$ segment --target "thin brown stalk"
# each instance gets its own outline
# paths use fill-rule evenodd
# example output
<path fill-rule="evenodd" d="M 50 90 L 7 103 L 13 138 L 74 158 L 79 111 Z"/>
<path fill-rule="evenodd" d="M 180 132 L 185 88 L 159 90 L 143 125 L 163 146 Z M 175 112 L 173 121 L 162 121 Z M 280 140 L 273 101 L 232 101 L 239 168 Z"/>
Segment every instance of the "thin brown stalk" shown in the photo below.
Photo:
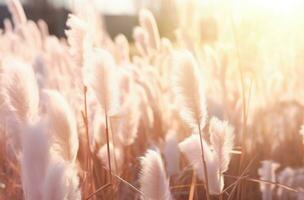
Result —
<path fill-rule="evenodd" d="M 105 104 L 105 110 L 104 108 L 105 115 L 106 135 L 107 145 L 108 165 L 109 169 L 108 173 L 110 181 L 111 187 L 112 185 L 111 189 L 113 193 L 114 188 L 113 187 L 112 172 L 111 161 L 110 144 L 109 135 L 109 126 L 108 121 L 107 108 Z"/>
<path fill-rule="evenodd" d="M 84 94 L 84 112 L 82 112 L 83 121 L 84 121 L 86 135 L 87 145 L 86 163 L 86 167 L 87 177 L 88 177 L 85 182 L 85 188 L 86 190 L 89 189 L 88 184 L 89 180 L 92 184 L 92 188 L 93 192 L 95 189 L 95 185 L 94 183 L 92 173 L 91 175 L 90 171 L 93 171 L 93 167 L 91 161 L 92 152 L 91 152 L 89 140 L 89 130 L 88 119 L 87 102 L 87 88 L 85 85 L 83 90 Z"/>
<path fill-rule="evenodd" d="M 191 184 L 189 195 L 188 200 L 193 200 L 194 198 L 195 191 L 196 185 L 196 175 L 194 169 L 193 172 Z"/>
<path fill-rule="evenodd" d="M 140 196 L 144 197 L 144 194 L 138 189 L 130 183 L 125 180 L 119 176 L 114 174 L 112 175 L 128 186 L 132 189 L 139 194 L 140 194 Z"/>
<path fill-rule="evenodd" d="M 109 183 L 108 183 L 104 185 L 99 188 L 94 192 L 87 197 L 86 200 L 88 200 L 95 196 L 96 195 L 100 192 L 109 187 L 110 186 L 112 185 Z"/>
<path fill-rule="evenodd" d="M 114 135 L 116 133 L 113 133 L 112 122 L 111 117 L 110 117 L 109 121 L 110 119 L 110 123 L 109 127 L 110 125 L 110 130 L 112 138 L 112 143 L 113 149 L 115 149 L 116 143 Z M 114 166 L 115 168 L 113 169 L 118 169 L 118 167 L 116 155 L 115 151 L 113 152 L 114 162 Z"/>
<path fill-rule="evenodd" d="M 281 183 L 265 180 L 261 180 L 256 178 L 248 177 L 250 176 L 246 176 L 241 179 L 243 179 L 247 181 L 258 183 L 263 183 L 277 186 L 290 191 L 293 192 L 299 192 L 298 190 L 283 184 L 279 184 Z M 231 175 L 225 175 L 225 177 L 229 178 L 238 179 L 239 177 Z"/>
<path fill-rule="evenodd" d="M 198 121 L 198 125 L 200 140 L 200 142 L 202 154 L 202 160 L 204 168 L 205 184 L 206 194 L 207 200 L 210 200 L 209 183 L 208 180 L 208 174 L 207 165 L 205 160 L 204 149 L 203 142 L 202 142 L 203 140 L 201 130 L 200 124 Z"/>
<path fill-rule="evenodd" d="M 245 141 L 245 139 L 247 135 L 247 109 L 245 93 L 244 78 L 244 73 L 242 67 L 240 63 L 241 62 L 240 49 L 237 32 L 235 23 L 234 22 L 232 15 L 232 11 L 230 14 L 230 18 L 232 27 L 233 35 L 236 48 L 237 60 L 236 58 L 237 64 L 237 66 L 239 70 L 240 76 L 241 85 L 242 105 L 243 112 L 242 113 L 243 120 L 242 127 L 242 136 L 241 140 L 242 144 L 242 153 L 240 158 L 239 167 L 239 174 L 242 169 L 244 164 L 244 160 L 246 152 Z M 242 193 L 244 192 L 245 188 L 243 188 L 241 183 L 240 186 L 238 189 L 237 196 L 238 198 L 236 199 L 239 199 L 239 197 L 242 197 Z"/>
<path fill-rule="evenodd" d="M 232 190 L 228 199 L 229 200 L 233 197 L 234 190 L 235 191 L 238 187 L 238 183 L 243 180 L 243 178 L 247 172 L 248 172 L 250 167 L 255 159 L 255 156 L 249 163 L 243 171 L 242 173 L 238 178 L 235 185 Z"/>

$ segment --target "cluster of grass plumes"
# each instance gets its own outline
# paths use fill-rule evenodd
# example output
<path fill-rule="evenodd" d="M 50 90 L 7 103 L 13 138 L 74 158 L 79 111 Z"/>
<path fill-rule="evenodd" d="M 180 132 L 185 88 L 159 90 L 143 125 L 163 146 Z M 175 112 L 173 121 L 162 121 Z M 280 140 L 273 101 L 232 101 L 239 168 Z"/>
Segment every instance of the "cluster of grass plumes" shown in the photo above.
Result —
<path fill-rule="evenodd" d="M 52 200 L 103 199 L 142 199 L 155 200 L 190 199 L 239 199 L 301 198 L 303 179 L 295 176 L 303 172 L 297 168 L 302 164 L 303 144 L 302 140 L 303 130 L 299 132 L 303 119 L 303 107 L 301 101 L 301 93 L 294 95 L 289 92 L 304 83 L 297 77 L 291 84 L 284 78 L 268 77 L 261 71 L 243 65 L 248 57 L 239 53 L 243 41 L 219 38 L 217 43 L 200 43 L 196 34 L 187 29 L 181 19 L 174 43 L 166 38 L 161 38 L 155 18 L 149 10 L 142 10 L 139 14 L 139 25 L 133 30 L 134 48 L 122 33 L 113 39 L 108 36 L 98 13 L 91 4 L 77 5 L 67 21 L 66 39 L 58 38 L 49 34 L 47 26 L 43 21 L 34 22 L 27 19 L 18 0 L 7 0 L 13 21 L 5 20 L 3 29 L 0 33 L 0 199 Z M 294 75 L 299 70 L 297 66 L 287 72 Z M 286 69 L 282 67 L 277 73 L 283 73 Z M 234 27 L 234 37 L 239 35 Z M 260 161 L 274 159 L 279 165 L 272 161 Z M 196 25 L 189 23 L 189 29 Z"/>

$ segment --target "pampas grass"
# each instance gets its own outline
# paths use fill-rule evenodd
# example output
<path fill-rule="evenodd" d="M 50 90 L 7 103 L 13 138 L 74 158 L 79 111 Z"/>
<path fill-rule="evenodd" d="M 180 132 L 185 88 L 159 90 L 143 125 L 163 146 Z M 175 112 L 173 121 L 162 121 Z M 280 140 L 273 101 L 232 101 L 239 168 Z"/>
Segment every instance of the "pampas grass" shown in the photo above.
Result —
<path fill-rule="evenodd" d="M 191 200 L 204 199 L 211 200 L 302 199 L 304 184 L 303 155 L 303 142 L 304 128 L 300 129 L 304 119 L 303 69 L 303 33 L 299 19 L 304 18 L 298 8 L 289 12 L 268 14 L 269 5 L 258 14 L 245 3 L 236 9 L 234 4 L 186 1 L 182 5 L 175 1 L 158 1 L 165 4 L 152 12 L 142 8 L 138 15 L 138 26 L 133 28 L 133 43 L 127 35 L 118 34 L 113 37 L 106 30 L 107 26 L 93 1 L 74 2 L 66 23 L 65 39 L 50 35 L 54 30 L 52 26 L 49 31 L 46 22 L 27 20 L 19 0 L 7 0 L 11 18 L 4 21 L 4 30 L 0 30 L 0 199 L 51 200 L 102 200 L 113 199 Z M 174 27 L 176 38 L 172 38 L 174 32 L 166 32 L 163 28 Z M 167 5 L 177 3 L 177 13 Z M 181 18 L 175 25 L 166 24 Z M 236 23 L 230 23 L 235 19 L 242 19 Z M 266 158 L 274 160 L 261 162 Z M 256 31 L 252 33 L 252 24 Z"/>
<path fill-rule="evenodd" d="M 159 49 L 160 43 L 160 38 L 158 29 L 156 21 L 153 15 L 149 10 L 144 9 L 140 11 L 139 16 L 139 21 L 141 26 L 145 29 L 148 34 L 149 44 L 150 47 L 155 50 Z"/>
<path fill-rule="evenodd" d="M 69 105 L 63 96 L 58 92 L 54 90 L 44 90 L 43 93 L 46 99 L 45 100 L 46 104 L 45 104 L 48 122 L 50 136 L 52 140 L 52 149 L 56 152 L 66 160 L 68 161 L 75 162 L 78 150 L 79 143 L 78 138 L 77 126 L 75 116 Z"/>
<path fill-rule="evenodd" d="M 24 132 L 22 134 L 22 147 L 21 164 L 22 180 L 22 184 L 24 192 L 24 196 L 25 200 L 41 200 L 43 196 L 43 186 L 45 175 L 46 175 L 50 157 L 49 148 L 49 139 L 46 128 L 44 119 L 34 124 L 28 125 L 23 127 Z"/>
<path fill-rule="evenodd" d="M 70 46 L 70 52 L 72 56 L 73 56 L 75 61 L 78 66 L 83 66 L 84 58 L 85 54 L 88 49 L 90 44 L 89 37 L 87 30 L 88 28 L 88 24 L 82 19 L 75 15 L 71 14 L 70 14 L 67 21 L 67 25 L 70 29 L 65 31 L 66 34 L 68 39 L 68 42 Z"/>
<path fill-rule="evenodd" d="M 15 113 L 19 120 L 24 123 L 29 122 L 34 122 L 37 120 L 39 113 L 39 96 L 38 87 L 34 72 L 30 65 L 18 60 L 11 58 L 7 58 L 9 59 L 4 60 L 1 74 L 2 84 L 2 95 L 4 95 L 5 101 L 11 109 L 13 113 Z"/>
<path fill-rule="evenodd" d="M 165 159 L 166 167 L 168 175 L 169 176 L 171 176 L 179 173 L 180 169 L 179 165 L 180 159 L 180 152 L 178 147 L 178 143 L 175 132 L 170 131 L 172 132 L 167 133 L 165 140 L 165 142 L 163 152 Z"/>
<path fill-rule="evenodd" d="M 210 120 L 209 127 L 210 139 L 217 159 L 220 166 L 220 173 L 225 173 L 228 169 L 229 164 L 233 147 L 234 138 L 233 129 L 228 123 L 227 121 L 223 121 L 223 122 L 218 119 L 214 117 Z"/>
<path fill-rule="evenodd" d="M 173 88 L 174 93 L 178 102 L 181 106 L 181 117 L 188 123 L 191 128 L 196 129 L 198 125 L 202 130 L 205 125 L 207 116 L 205 95 L 204 91 L 204 87 L 202 78 L 196 62 L 194 58 L 189 51 L 185 51 L 175 53 L 173 58 L 175 67 L 174 69 Z"/>
<path fill-rule="evenodd" d="M 139 124 L 140 120 L 141 114 L 139 111 L 140 107 L 140 102 L 138 98 L 134 92 L 130 92 L 130 93 L 126 98 L 123 105 L 120 113 L 118 117 L 117 127 L 116 131 L 118 131 L 114 134 L 118 135 L 118 136 L 120 143 L 127 146 L 133 144 L 137 137 Z"/>
<path fill-rule="evenodd" d="M 111 54 L 105 50 L 101 49 L 95 49 L 90 53 L 86 59 L 85 65 L 87 70 L 88 76 L 86 80 L 90 85 L 93 89 L 95 93 L 104 112 L 109 116 L 113 115 L 118 112 L 119 106 L 119 95 L 118 86 L 119 82 L 117 74 L 115 73 L 117 69 L 113 58 Z"/>
<path fill-rule="evenodd" d="M 17 26 L 26 23 L 26 16 L 23 9 L 21 4 L 20 1 L 16 0 L 6 0 L 9 10 L 13 17 L 14 25 Z"/>
<path fill-rule="evenodd" d="M 135 27 L 133 33 L 133 37 L 135 41 L 135 45 L 137 49 L 142 56 L 144 56 L 148 55 L 149 51 L 148 35 L 147 31 L 143 28 L 138 26 L 139 27 Z"/>
<path fill-rule="evenodd" d="M 77 175 L 77 172 L 73 166 L 67 163 L 60 161 L 52 161 L 54 162 L 49 165 L 47 172 L 44 184 L 43 191 L 43 200 L 80 200 L 81 198 L 81 194 L 79 188 L 79 179 Z"/>
<path fill-rule="evenodd" d="M 178 102 L 182 107 L 180 112 L 181 116 L 188 124 L 193 130 L 198 132 L 200 137 L 201 151 L 202 160 L 205 179 L 204 178 L 207 195 L 207 199 L 210 199 L 209 195 L 210 191 L 209 192 L 208 173 L 208 169 L 205 157 L 204 148 L 204 144 L 202 134 L 202 129 L 204 128 L 207 115 L 205 98 L 204 93 L 204 88 L 198 67 L 194 58 L 190 52 L 184 51 L 185 52 L 180 52 L 174 55 L 174 60 L 175 67 L 173 87 L 176 98 Z"/>
<path fill-rule="evenodd" d="M 204 150 L 204 156 L 206 161 L 207 167 L 208 168 L 207 175 L 204 174 L 206 170 L 203 170 L 205 166 L 203 165 L 202 160 L 200 142 L 200 138 L 198 134 L 192 134 L 192 135 L 184 139 L 179 145 L 180 151 L 186 156 L 188 161 L 191 165 L 192 167 L 195 171 L 199 179 L 205 182 L 206 182 L 206 177 L 208 177 L 208 183 L 210 194 L 220 194 L 223 188 L 223 177 L 220 176 L 219 171 L 219 164 L 217 160 L 209 145 L 203 140 Z"/>
<path fill-rule="evenodd" d="M 141 163 L 142 169 L 140 179 L 141 192 L 142 191 L 144 195 L 144 199 L 155 200 L 168 200 L 172 199 L 170 190 L 169 186 L 169 182 L 166 176 L 161 156 L 158 151 L 152 150 L 148 150 L 145 155 L 145 156 L 141 158 Z"/>

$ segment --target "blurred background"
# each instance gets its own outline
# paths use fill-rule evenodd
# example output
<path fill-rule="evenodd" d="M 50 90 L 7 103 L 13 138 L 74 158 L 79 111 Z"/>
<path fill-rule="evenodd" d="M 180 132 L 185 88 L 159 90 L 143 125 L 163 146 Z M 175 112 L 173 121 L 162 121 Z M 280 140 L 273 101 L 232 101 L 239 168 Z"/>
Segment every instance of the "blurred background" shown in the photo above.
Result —
<path fill-rule="evenodd" d="M 303 152 L 304 146 L 303 134 L 298 134 L 304 122 L 304 36 L 304 0 L 97 0 L 93 1 L 79 0 L 22 0 L 24 9 L 28 18 L 34 20 L 43 19 L 48 25 L 50 33 L 59 37 L 65 37 L 66 24 L 68 13 L 78 7 L 84 6 L 92 3 L 97 10 L 103 23 L 103 28 L 113 40 L 119 33 L 123 33 L 130 42 L 130 62 L 137 66 L 146 65 L 157 66 L 164 78 L 165 83 L 169 82 L 169 70 L 164 72 L 162 67 L 170 69 L 170 62 L 165 59 L 166 53 L 161 49 L 153 56 L 140 57 L 132 38 L 133 30 L 138 24 L 138 14 L 140 9 L 147 8 L 152 11 L 156 19 L 163 45 L 171 50 L 186 49 L 190 51 L 198 61 L 203 72 L 206 89 L 208 115 L 227 120 L 235 127 L 236 139 L 236 148 L 241 149 L 245 156 L 244 163 L 254 160 L 250 173 L 254 177 L 258 177 L 257 170 L 260 166 L 260 161 L 270 159 L 274 160 L 281 165 L 280 171 L 285 167 L 299 168 L 304 166 Z M 4 26 L 4 18 L 11 18 L 4 0 L 0 0 L 0 27 Z M 258 184 L 254 183 L 248 190 L 247 199 L 258 199 Z M 234 156 L 229 173 L 238 175 L 238 158 Z M 114 55 L 117 49 L 113 41 L 109 48 Z M 164 111 L 171 106 L 172 102 L 168 101 L 166 105 L 161 107 Z M 171 127 L 172 120 L 162 120 Z M 301 183 L 304 189 L 304 177 Z M 157 122 L 154 127 L 159 128 Z"/>
<path fill-rule="evenodd" d="M 130 41 L 131 40 L 132 30 L 134 26 L 138 24 L 137 14 L 141 8 L 148 8 L 155 14 L 159 23 L 161 33 L 165 36 L 172 36 L 172 31 L 176 24 L 176 6 L 176 0 L 101 0 L 92 1 L 90 2 L 93 3 L 102 16 L 107 29 L 111 37 L 115 37 L 119 33 L 124 33 Z M 61 0 L 24 0 L 22 1 L 27 17 L 35 21 L 39 19 L 42 19 L 46 21 L 50 29 L 50 33 L 60 37 L 64 36 L 65 23 L 69 12 L 71 11 L 73 4 L 77 4 L 77 1 Z M 3 26 L 3 19 L 10 17 L 7 7 L 5 5 L 5 0 L 0 0 L 0 17 L 1 29 Z"/>

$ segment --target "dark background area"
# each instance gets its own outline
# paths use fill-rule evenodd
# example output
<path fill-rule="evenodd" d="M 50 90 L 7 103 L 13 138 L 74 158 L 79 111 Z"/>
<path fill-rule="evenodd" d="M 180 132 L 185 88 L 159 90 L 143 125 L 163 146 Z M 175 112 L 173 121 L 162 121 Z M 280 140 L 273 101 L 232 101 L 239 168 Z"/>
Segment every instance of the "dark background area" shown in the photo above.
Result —
<path fill-rule="evenodd" d="M 46 1 L 41 1 L 39 4 L 23 5 L 27 18 L 31 20 L 36 21 L 39 19 L 43 19 L 47 23 L 49 28 L 50 34 L 55 35 L 59 37 L 65 37 L 64 31 L 67 27 L 66 26 L 67 17 L 70 12 L 68 9 L 61 7 L 56 7 L 52 5 Z M 114 38 L 117 34 L 122 33 L 131 41 L 132 37 L 133 28 L 138 24 L 138 15 L 102 15 L 100 12 L 100 17 L 103 17 L 106 28 L 106 29 L 111 37 Z M 158 23 L 160 32 L 161 35 L 166 37 L 173 38 L 173 33 L 176 27 L 177 21 L 176 11 L 174 13 L 175 6 L 172 0 L 168 0 L 163 3 L 158 11 L 154 13 Z M 11 18 L 10 14 L 6 5 L 4 4 L 0 4 L 0 28 L 3 28 L 3 20 L 6 18 Z"/>

